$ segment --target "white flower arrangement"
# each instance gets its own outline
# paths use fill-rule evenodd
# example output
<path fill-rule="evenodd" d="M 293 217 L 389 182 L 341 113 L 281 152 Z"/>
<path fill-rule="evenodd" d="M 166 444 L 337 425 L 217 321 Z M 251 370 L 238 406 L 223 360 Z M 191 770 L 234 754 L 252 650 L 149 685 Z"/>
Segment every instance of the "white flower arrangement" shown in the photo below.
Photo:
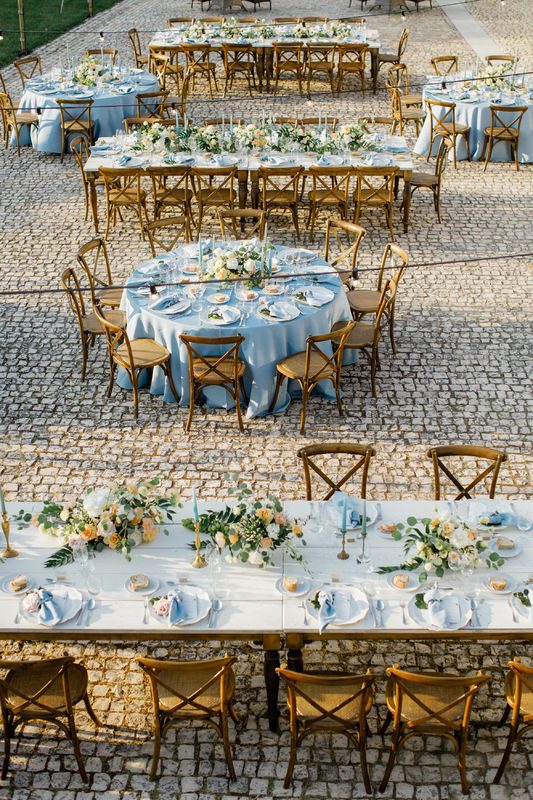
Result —
<path fill-rule="evenodd" d="M 111 75 L 106 67 L 99 62 L 92 56 L 85 56 L 75 70 L 72 77 L 73 81 L 79 84 L 93 87 L 111 80 Z"/>

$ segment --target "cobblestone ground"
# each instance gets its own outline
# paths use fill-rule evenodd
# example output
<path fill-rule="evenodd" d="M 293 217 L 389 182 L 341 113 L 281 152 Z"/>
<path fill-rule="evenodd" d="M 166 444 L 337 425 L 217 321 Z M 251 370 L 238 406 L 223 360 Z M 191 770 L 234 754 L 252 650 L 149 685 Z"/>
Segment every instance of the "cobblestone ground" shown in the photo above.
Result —
<path fill-rule="evenodd" d="M 310 403 L 306 438 L 298 435 L 300 407 L 296 402 L 284 414 L 251 421 L 242 436 L 236 433 L 234 415 L 215 410 L 198 410 L 189 436 L 184 431 L 185 411 L 143 394 L 138 424 L 133 418 L 131 397 L 116 387 L 110 402 L 105 395 L 105 361 L 102 343 L 92 351 L 88 379 L 81 385 L 78 335 L 64 300 L 56 295 L 0 296 L 1 480 L 9 500 L 71 495 L 112 475 L 170 472 L 169 480 L 189 497 L 191 484 L 202 482 L 202 497 L 225 496 L 224 471 L 238 468 L 259 493 L 270 488 L 288 497 L 302 497 L 303 486 L 294 455 L 301 444 L 318 439 L 345 439 L 372 442 L 378 451 L 370 477 L 370 495 L 375 498 L 430 497 L 431 475 L 424 451 L 439 441 L 489 443 L 506 448 L 511 458 L 502 473 L 501 490 L 506 497 L 532 497 L 531 417 L 531 259 L 509 259 L 417 268 L 403 278 L 397 304 L 397 356 L 385 344 L 376 400 L 371 397 L 366 364 L 351 367 L 344 380 L 346 417 L 320 398 Z M 282 715 L 280 737 L 270 733 L 262 715 L 265 705 L 260 653 L 245 644 L 223 648 L 240 656 L 237 685 L 239 724 L 233 733 L 238 781 L 228 782 L 221 748 L 212 732 L 190 727 L 170 735 L 162 752 L 161 777 L 153 784 L 146 777 L 151 750 L 148 695 L 133 658 L 146 651 L 156 656 L 202 657 L 219 651 L 215 648 L 155 642 L 137 646 L 118 644 L 3 644 L 4 655 L 70 653 L 84 660 L 89 669 L 94 706 L 105 720 L 120 727 L 96 733 L 81 713 L 80 726 L 91 784 L 83 787 L 68 743 L 32 728 L 15 750 L 12 777 L 0 784 L 0 800 L 63 800 L 181 798 L 188 800 L 243 797 L 364 798 L 357 756 L 340 740 L 321 735 L 303 745 L 290 791 L 281 788 L 288 754 L 288 716 Z M 24 149 L 19 160 L 12 149 L 0 152 L 0 218 L 3 290 L 55 287 L 79 245 L 93 236 L 91 226 L 84 222 L 79 172 L 72 161 Z M 480 163 L 461 163 L 445 172 L 441 224 L 437 224 L 429 197 L 415 193 L 409 234 L 400 233 L 399 206 L 394 215 L 398 242 L 408 250 L 412 263 L 532 251 L 533 184 L 530 166 L 491 165 L 485 174 Z M 472 799 L 493 800 L 533 797 L 532 760 L 526 742 L 517 748 L 500 787 L 490 786 L 506 734 L 494 725 L 503 708 L 502 691 L 505 663 L 515 654 L 528 656 L 528 646 L 501 642 L 463 645 L 412 641 L 404 644 L 330 642 L 306 648 L 306 664 L 358 669 L 369 666 L 381 672 L 394 661 L 410 666 L 487 670 L 493 680 L 476 705 L 474 736 L 467 755 Z M 311 107 L 286 83 L 283 88 L 290 96 L 221 102 L 191 102 L 188 112 L 195 120 L 225 112 L 246 116 L 263 113 L 327 113 L 345 120 L 388 110 L 382 77 L 376 95 L 347 94 L 333 100 L 314 83 Z M 384 798 L 453 798 L 461 796 L 454 752 L 438 740 L 412 741 L 401 754 Z M 68 39 L 71 54 L 98 44 L 97 32 L 139 28 L 144 42 L 170 17 L 190 14 L 186 0 L 127 0 L 39 51 L 45 69 L 54 66 Z M 375 18 L 386 51 L 393 48 L 405 23 L 412 29 L 406 58 L 413 86 L 427 73 L 431 56 L 455 52 L 463 63 L 471 63 L 474 54 L 438 9 L 423 9 L 403 22 L 398 14 Z M 527 31 L 530 2 L 483 0 L 468 7 L 504 51 L 521 53 L 521 64 L 532 65 L 531 41 Z M 149 251 L 130 221 L 110 234 L 113 275 L 122 280 Z M 361 252 L 360 266 L 376 265 L 388 237 L 382 218 L 369 214 L 363 221 L 369 232 Z M 390 740 L 373 735 L 368 743 L 372 782 L 379 784 Z M 294 0 L 280 8 L 273 9 L 260 16 L 323 14 L 326 8 L 315 0 Z M 281 243 L 295 240 L 284 217 L 274 217 L 268 229 Z M 129 54 L 126 35 L 109 33 L 105 43 Z M 2 70 L 10 92 L 21 95 L 14 68 Z M 347 15 L 346 4 L 334 0 L 326 7 L 330 17 Z M 383 682 L 375 704 L 383 711 Z"/>

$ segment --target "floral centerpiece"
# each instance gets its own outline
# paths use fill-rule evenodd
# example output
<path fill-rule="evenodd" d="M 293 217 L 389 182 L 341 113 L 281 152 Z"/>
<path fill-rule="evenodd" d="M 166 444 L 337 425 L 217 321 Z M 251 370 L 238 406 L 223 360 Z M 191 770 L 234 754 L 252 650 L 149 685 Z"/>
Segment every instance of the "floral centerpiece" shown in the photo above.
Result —
<path fill-rule="evenodd" d="M 199 515 L 199 531 L 206 536 L 200 539 L 200 550 L 213 544 L 221 551 L 226 550 L 226 561 L 249 563 L 262 568 L 272 563 L 272 553 L 279 548 L 292 559 L 305 564 L 301 551 L 295 547 L 295 540 L 304 545 L 302 520 L 292 519 L 286 514 L 279 500 L 270 494 L 267 501 L 253 500 L 251 491 L 246 484 L 238 479 L 238 475 L 232 475 L 233 480 L 238 480 L 236 488 L 228 490 L 230 494 L 236 494 L 236 503 L 231 509 L 228 505 L 223 511 L 209 511 Z M 194 530 L 195 524 L 192 518 L 182 519 L 182 524 L 189 529 Z M 191 549 L 195 549 L 195 544 L 190 544 Z M 231 476 L 225 475 L 226 480 Z"/>
<path fill-rule="evenodd" d="M 73 73 L 72 78 L 73 82 L 92 87 L 96 86 L 97 84 L 111 80 L 111 76 L 107 68 L 99 62 L 92 56 L 85 56 Z"/>
<path fill-rule="evenodd" d="M 229 253 L 217 247 L 212 256 L 205 265 L 202 274 L 198 277 L 202 280 L 212 280 L 229 281 L 239 279 L 246 279 L 245 284 L 248 289 L 260 285 L 264 273 L 266 258 L 266 250 L 272 245 L 260 246 L 253 244 L 244 244 Z"/>
<path fill-rule="evenodd" d="M 140 151 L 151 150 L 158 146 L 165 146 L 165 141 L 164 139 L 167 129 L 158 123 L 150 123 L 144 122 L 137 128 L 135 141 L 131 146 L 131 150 Z"/>
<path fill-rule="evenodd" d="M 325 24 L 324 29 L 326 35 L 330 35 L 337 38 L 346 38 L 352 36 L 352 29 L 350 24 L 346 23 L 341 20 L 335 20 Z"/>
<path fill-rule="evenodd" d="M 263 149 L 268 146 L 272 136 L 271 126 L 258 122 L 234 127 L 233 132 L 233 137 L 236 149 Z"/>
<path fill-rule="evenodd" d="M 507 62 L 496 66 L 493 66 L 484 71 L 481 76 L 487 88 L 490 88 L 496 90 L 501 90 L 514 88 L 514 81 L 515 63 Z"/>
<path fill-rule="evenodd" d="M 339 133 L 339 146 L 346 147 L 352 151 L 363 149 L 371 151 L 376 151 L 380 149 L 372 142 L 368 138 L 369 131 L 366 125 L 351 124 L 341 126 Z"/>
<path fill-rule="evenodd" d="M 200 39 L 204 38 L 206 30 L 205 26 L 200 21 L 196 21 L 187 28 L 185 32 L 185 39 Z"/>
<path fill-rule="evenodd" d="M 277 35 L 276 28 L 273 26 L 268 24 L 266 20 L 262 18 L 261 22 L 256 24 L 256 28 L 252 31 L 256 37 L 265 40 L 274 39 Z"/>
<path fill-rule="evenodd" d="M 127 479 L 121 482 L 116 481 L 101 489 L 89 488 L 78 500 L 62 504 L 46 500 L 42 512 L 32 516 L 22 510 L 15 519 L 21 528 L 33 524 L 43 533 L 57 537 L 64 545 L 45 562 L 45 567 L 56 567 L 73 561 L 73 545 L 81 539 L 86 542 L 89 550 L 100 552 L 106 547 L 120 551 L 129 561 L 131 549 L 145 542 L 151 542 L 157 536 L 157 526 L 171 520 L 175 513 L 174 508 L 179 504 L 175 494 L 163 495 L 156 491 L 161 479 L 157 476 L 147 481 L 138 481 Z"/>
<path fill-rule="evenodd" d="M 399 570 L 414 570 L 420 568 L 419 581 L 423 584 L 432 573 L 438 578 L 443 576 L 447 569 L 455 570 L 464 567 L 471 569 L 481 567 L 483 563 L 492 568 L 499 568 L 505 561 L 495 552 L 486 553 L 488 546 L 478 535 L 477 531 L 466 521 L 457 519 L 444 512 L 437 517 L 420 519 L 409 517 L 406 525 L 398 522 L 391 536 L 396 540 L 404 539 L 404 554 L 409 557 L 401 566 L 381 567 L 377 571 L 383 573 Z"/>

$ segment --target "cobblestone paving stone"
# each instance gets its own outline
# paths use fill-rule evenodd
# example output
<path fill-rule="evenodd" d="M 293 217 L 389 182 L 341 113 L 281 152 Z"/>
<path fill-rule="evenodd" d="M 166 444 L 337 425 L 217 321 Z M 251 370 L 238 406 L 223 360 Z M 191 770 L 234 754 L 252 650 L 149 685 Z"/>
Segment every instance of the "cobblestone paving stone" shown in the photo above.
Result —
<path fill-rule="evenodd" d="M 202 498 L 226 496 L 225 471 L 239 469 L 259 493 L 274 489 L 288 498 L 302 496 L 303 487 L 294 453 L 304 443 L 318 439 L 348 439 L 372 442 L 378 451 L 368 484 L 374 498 L 431 497 L 431 475 L 424 451 L 433 443 L 470 441 L 506 447 L 511 459 L 502 471 L 501 493 L 510 498 L 532 498 L 531 260 L 511 259 L 421 268 L 408 272 L 401 285 L 397 305 L 397 357 L 384 345 L 376 399 L 371 398 L 367 366 L 361 363 L 345 373 L 345 417 L 318 397 L 309 404 L 307 436 L 298 436 L 300 407 L 297 401 L 285 413 L 248 422 L 243 436 L 236 432 L 234 415 L 211 409 L 197 410 L 190 435 L 184 434 L 185 411 L 142 394 L 138 423 L 133 419 L 131 397 L 117 388 L 107 401 L 103 342 L 91 352 L 87 381 L 81 385 L 78 336 L 64 299 L 57 295 L 0 296 L 2 335 L 0 346 L 1 457 L 0 478 L 8 499 L 42 499 L 49 495 L 66 497 L 116 474 L 170 473 L 169 481 L 190 497 L 192 483 L 202 482 Z M 341 740 L 319 735 L 302 747 L 290 790 L 281 787 L 288 754 L 288 718 L 282 714 L 280 736 L 268 732 L 260 651 L 231 642 L 223 647 L 153 641 L 136 645 L 120 643 L 2 643 L 3 656 L 70 653 L 87 663 L 95 709 L 118 729 L 95 733 L 83 713 L 79 718 L 90 784 L 81 784 L 69 743 L 32 727 L 16 747 L 9 779 L 0 784 L 0 800 L 153 800 L 173 797 L 194 800 L 258 797 L 365 798 L 357 757 Z M 2 289 L 54 288 L 79 245 L 94 235 L 84 219 L 79 174 L 74 162 L 24 149 L 19 160 L 12 149 L 1 152 L 0 234 Z M 441 224 L 437 225 L 429 197 L 414 194 L 409 234 L 400 233 L 399 205 L 394 219 L 398 242 L 408 250 L 412 263 L 532 251 L 533 188 L 531 166 L 491 165 L 485 174 L 480 163 L 461 163 L 445 172 Z M 305 665 L 379 670 L 396 661 L 411 667 L 487 671 L 493 679 L 476 704 L 474 732 L 467 759 L 472 800 L 520 800 L 533 796 L 533 757 L 526 741 L 517 748 L 500 787 L 490 786 L 507 731 L 494 727 L 503 707 L 503 677 L 507 661 L 515 654 L 529 656 L 528 644 L 503 642 L 461 644 L 413 641 L 406 643 L 316 643 L 306 648 Z M 161 777 L 153 784 L 147 776 L 151 752 L 148 694 L 134 656 L 147 652 L 157 657 L 204 657 L 226 651 L 239 655 L 236 709 L 241 721 L 233 730 L 237 783 L 228 782 L 222 751 L 212 732 L 193 727 L 170 733 L 162 751 Z M 462 796 L 452 747 L 435 740 L 411 740 L 400 756 L 384 799 L 422 800 Z M 55 66 L 67 40 L 72 54 L 98 44 L 97 31 L 140 29 L 146 47 L 150 31 L 165 27 L 166 17 L 190 14 L 186 0 L 127 0 L 39 50 L 45 69 Z M 411 30 L 406 59 L 414 86 L 425 76 L 431 56 L 455 52 L 463 63 L 472 63 L 473 53 L 439 9 L 423 9 L 403 22 L 398 14 L 375 19 L 386 51 L 394 46 L 405 23 Z M 239 100 L 230 104 L 234 114 L 327 113 L 346 120 L 389 109 L 382 76 L 376 95 L 346 94 L 333 100 L 315 83 L 311 107 L 286 83 L 290 97 Z M 468 7 L 505 51 L 521 53 L 521 63 L 531 67 L 530 2 L 483 0 Z M 110 233 L 113 274 L 120 281 L 150 252 L 130 220 Z M 379 215 L 362 218 L 369 231 L 361 252 L 360 267 L 376 265 L 389 236 Z M 280 8 L 275 0 L 272 12 L 260 11 L 260 17 L 326 13 L 318 0 L 294 0 Z M 380 783 L 389 745 L 374 733 L 368 742 L 372 784 Z M 191 101 L 188 112 L 195 120 L 229 111 L 230 103 Z M 282 243 L 295 241 L 284 217 L 275 217 L 268 229 Z M 106 34 L 106 44 L 130 53 L 125 34 Z M 14 68 L 2 70 L 10 91 L 21 96 Z M 330 17 L 347 15 L 346 3 L 335 0 L 326 7 Z M 375 702 L 383 714 L 383 681 Z M 362 275 L 362 284 L 372 285 L 372 274 Z M 377 731 L 378 721 L 374 710 L 370 729 Z"/>

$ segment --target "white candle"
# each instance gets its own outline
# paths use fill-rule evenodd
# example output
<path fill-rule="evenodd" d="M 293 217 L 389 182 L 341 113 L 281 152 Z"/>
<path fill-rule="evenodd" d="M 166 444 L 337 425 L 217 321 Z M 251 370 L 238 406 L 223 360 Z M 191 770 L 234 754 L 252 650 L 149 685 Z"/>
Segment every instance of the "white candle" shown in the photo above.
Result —
<path fill-rule="evenodd" d="M 0 485 L 0 512 L 3 514 L 7 514 L 6 510 L 2 488 Z"/>
<path fill-rule="evenodd" d="M 104 54 L 103 47 L 101 47 L 101 61 L 102 67 L 104 64 Z"/>
<path fill-rule="evenodd" d="M 179 124 L 178 115 L 178 111 L 176 108 L 175 113 L 175 127 L 176 133 L 179 132 Z"/>
<path fill-rule="evenodd" d="M 233 135 L 233 117 L 231 114 L 230 119 L 230 135 Z"/>

